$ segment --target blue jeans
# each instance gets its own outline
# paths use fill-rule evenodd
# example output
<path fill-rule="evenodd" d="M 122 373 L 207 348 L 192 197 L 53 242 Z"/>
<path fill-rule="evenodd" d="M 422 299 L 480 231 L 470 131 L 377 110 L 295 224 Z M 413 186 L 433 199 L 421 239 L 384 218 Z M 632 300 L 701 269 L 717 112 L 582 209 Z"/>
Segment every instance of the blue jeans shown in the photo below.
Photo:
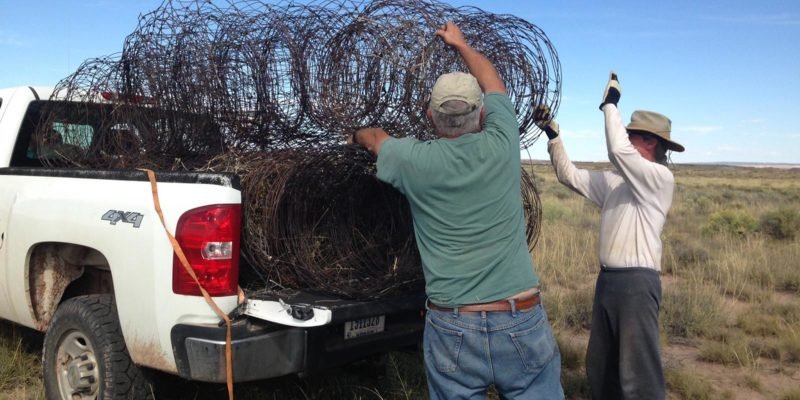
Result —
<path fill-rule="evenodd" d="M 564 395 L 560 381 L 560 354 L 545 312 L 540 304 L 531 309 L 523 311 L 489 312 L 468 312 L 428 310 L 423 342 L 425 362 L 430 399 L 485 399 L 489 385 L 493 384 L 502 399 L 563 399 Z"/>

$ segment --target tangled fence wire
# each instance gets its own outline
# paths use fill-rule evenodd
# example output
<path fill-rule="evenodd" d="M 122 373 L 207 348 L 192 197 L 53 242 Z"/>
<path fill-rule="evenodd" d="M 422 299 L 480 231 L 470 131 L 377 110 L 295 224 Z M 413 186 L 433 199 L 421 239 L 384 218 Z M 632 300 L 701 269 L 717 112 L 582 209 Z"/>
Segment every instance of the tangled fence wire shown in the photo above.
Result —
<path fill-rule="evenodd" d="M 314 288 L 349 297 L 378 297 L 404 288 L 419 287 L 422 283 L 419 255 L 414 241 L 412 221 L 407 201 L 399 192 L 376 179 L 371 154 L 356 146 L 341 146 L 322 152 L 305 152 L 286 150 L 251 155 L 247 159 L 226 154 L 211 163 L 210 169 L 237 172 L 242 176 L 242 187 L 246 197 L 244 201 L 244 242 L 247 246 L 247 261 L 261 269 L 252 286 L 259 289 L 265 286 L 280 288 Z M 531 251 L 537 240 L 541 221 L 540 202 L 532 177 L 523 169 L 521 182 L 523 206 L 528 218 L 526 234 Z"/>
<path fill-rule="evenodd" d="M 256 0 L 231 0 L 223 3 L 199 0 L 167 0 L 157 9 L 142 16 L 135 31 L 126 38 L 121 54 L 88 60 L 56 86 L 56 96 L 73 102 L 55 101 L 46 104 L 36 137 L 45 137 L 55 127 L 72 147 L 42 160 L 45 166 L 103 168 L 147 167 L 162 170 L 224 170 L 242 175 L 245 214 L 243 247 L 252 264 L 267 267 L 265 281 L 280 287 L 320 287 L 343 295 L 362 296 L 366 287 L 385 289 L 403 286 L 422 277 L 405 199 L 373 177 L 374 160 L 363 151 L 342 145 L 345 135 L 362 126 L 381 126 L 395 137 L 435 138 L 424 116 L 431 87 L 440 73 L 466 69 L 460 57 L 432 33 L 449 19 L 461 27 L 470 43 L 492 60 L 505 82 L 518 117 L 522 147 L 533 144 L 541 132 L 534 125 L 534 111 L 539 104 L 558 109 L 561 75 L 556 51 L 541 28 L 512 15 L 497 15 L 472 7 L 456 8 L 433 0 L 315 1 L 305 4 L 289 2 L 269 3 Z M 533 246 L 538 233 L 540 208 L 534 182 L 525 174 L 522 184 L 528 218 L 528 240 Z M 376 214 L 380 207 L 392 210 L 391 215 Z M 77 120 L 90 128 L 75 128 Z"/>

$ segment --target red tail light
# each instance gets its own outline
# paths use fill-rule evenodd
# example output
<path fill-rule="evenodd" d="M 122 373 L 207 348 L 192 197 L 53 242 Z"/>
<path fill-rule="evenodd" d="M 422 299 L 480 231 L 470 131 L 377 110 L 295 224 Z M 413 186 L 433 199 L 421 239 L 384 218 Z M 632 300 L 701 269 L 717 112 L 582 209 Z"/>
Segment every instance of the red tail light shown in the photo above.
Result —
<path fill-rule="evenodd" d="M 225 296 L 237 294 L 239 270 L 239 253 L 241 214 L 240 204 L 226 204 L 209 206 L 193 209 L 183 214 L 178 222 L 175 236 L 193 269 L 200 283 L 211 296 Z M 173 292 L 177 294 L 192 295 L 202 295 L 197 283 L 191 277 L 175 254 L 173 264 Z"/>

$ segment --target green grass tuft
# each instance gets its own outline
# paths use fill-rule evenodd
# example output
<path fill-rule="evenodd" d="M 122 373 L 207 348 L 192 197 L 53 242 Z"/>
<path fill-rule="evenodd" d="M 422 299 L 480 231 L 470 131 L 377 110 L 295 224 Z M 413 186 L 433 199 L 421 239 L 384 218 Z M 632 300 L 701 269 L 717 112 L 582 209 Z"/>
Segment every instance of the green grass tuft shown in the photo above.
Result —
<path fill-rule="evenodd" d="M 704 380 L 698 371 L 693 371 L 681 368 L 680 369 L 668 368 L 665 371 L 665 379 L 670 392 L 677 394 L 685 399 L 702 400 L 708 400 L 712 399 L 714 392 L 713 386 Z"/>

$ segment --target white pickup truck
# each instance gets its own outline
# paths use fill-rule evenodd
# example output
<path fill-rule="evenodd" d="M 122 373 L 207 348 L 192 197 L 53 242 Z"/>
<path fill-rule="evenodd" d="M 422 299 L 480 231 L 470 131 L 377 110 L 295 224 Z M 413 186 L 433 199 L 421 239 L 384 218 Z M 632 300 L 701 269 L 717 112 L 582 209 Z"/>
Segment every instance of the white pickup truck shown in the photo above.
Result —
<path fill-rule="evenodd" d="M 337 365 L 396 348 L 416 345 L 422 336 L 424 295 L 418 292 L 376 301 L 348 301 L 295 290 L 239 301 L 240 256 L 241 196 L 238 177 L 231 174 L 181 172 L 156 173 L 157 191 L 166 226 L 160 223 L 147 174 L 139 170 L 99 170 L 45 167 L 43 145 L 31 145 L 43 105 L 54 101 L 63 102 L 63 110 L 84 110 L 80 113 L 65 112 L 56 122 L 55 131 L 84 132 L 81 142 L 59 144 L 86 150 L 98 128 L 88 116 L 113 111 L 102 103 L 67 102 L 52 96 L 52 88 L 18 87 L 0 90 L 0 318 L 45 332 L 43 359 L 45 390 L 48 398 L 75 399 L 149 398 L 148 369 L 159 370 L 197 381 L 226 382 L 226 328 L 179 261 L 164 228 L 176 236 L 205 289 L 223 312 L 239 315 L 232 322 L 232 359 L 233 381 L 240 382 L 308 372 Z"/>

